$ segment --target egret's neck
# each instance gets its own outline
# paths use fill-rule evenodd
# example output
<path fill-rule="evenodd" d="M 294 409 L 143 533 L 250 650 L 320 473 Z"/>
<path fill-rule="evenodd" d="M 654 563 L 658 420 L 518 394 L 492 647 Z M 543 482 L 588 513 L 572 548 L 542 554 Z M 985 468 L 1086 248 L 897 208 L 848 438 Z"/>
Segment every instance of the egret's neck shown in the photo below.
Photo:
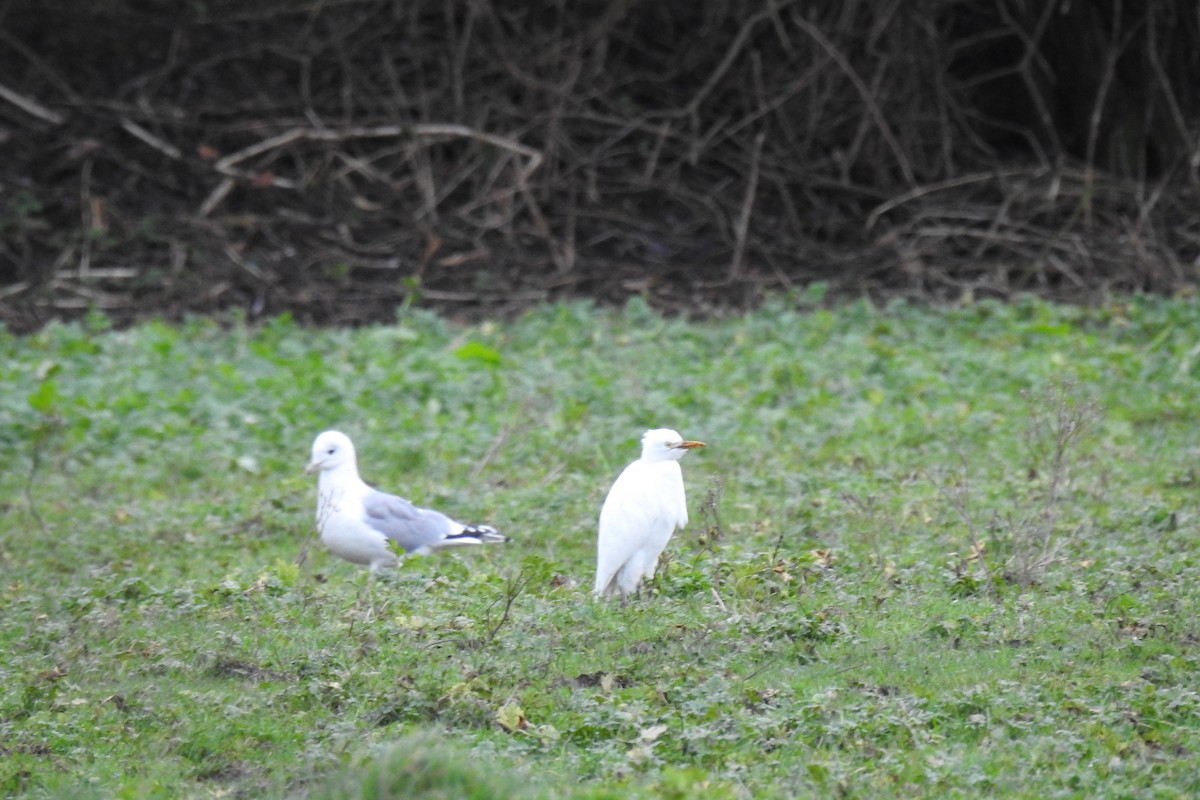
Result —
<path fill-rule="evenodd" d="M 640 458 L 643 462 L 652 463 L 657 463 L 679 461 L 682 456 L 684 451 L 666 450 L 659 448 L 647 448 L 643 450 Z"/>

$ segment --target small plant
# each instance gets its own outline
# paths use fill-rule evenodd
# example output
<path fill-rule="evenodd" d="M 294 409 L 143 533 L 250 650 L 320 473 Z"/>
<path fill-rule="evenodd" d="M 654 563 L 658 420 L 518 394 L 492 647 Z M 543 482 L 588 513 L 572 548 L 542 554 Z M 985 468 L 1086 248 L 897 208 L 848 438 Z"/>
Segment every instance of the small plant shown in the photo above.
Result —
<path fill-rule="evenodd" d="M 46 523 L 38 508 L 33 491 L 43 459 L 43 451 L 64 427 L 64 421 L 61 415 L 62 398 L 55 375 L 60 369 L 60 365 L 54 361 L 44 362 L 37 370 L 38 384 L 37 389 L 28 395 L 27 402 L 37 415 L 38 421 L 29 438 L 30 448 L 30 465 L 23 491 L 28 509 L 43 535 L 49 534 Z"/>
<path fill-rule="evenodd" d="M 1027 462 L 1026 476 L 1032 490 L 1031 497 L 1003 516 L 1001 529 L 1005 535 L 1001 539 L 1007 550 L 1006 576 L 1021 586 L 1039 582 L 1047 567 L 1062 559 L 1064 550 L 1081 532 L 1086 522 L 1077 522 L 1068 532 L 1063 530 L 1063 507 L 1084 457 L 1079 446 L 1096 426 L 1101 415 L 1094 401 L 1076 398 L 1074 384 L 1069 381 L 1057 381 L 1041 392 L 1023 392 L 1028 415 L 1024 439 Z"/>
<path fill-rule="evenodd" d="M 1081 401 L 1075 398 L 1070 381 L 1055 382 L 1042 393 L 1022 392 L 1028 417 L 1022 440 L 1026 459 L 1023 472 L 1025 485 L 1014 487 L 1007 510 L 992 506 L 983 525 L 977 515 L 968 461 L 960 454 L 960 468 L 953 480 L 934 480 L 936 487 L 960 520 L 968 534 L 967 557 L 955 554 L 949 567 L 954 592 L 972 593 L 984 585 L 989 561 L 984 557 L 988 541 L 992 542 L 998 558 L 1004 559 L 996 576 L 1025 587 L 1040 582 L 1047 568 L 1063 558 L 1063 551 L 1084 527 L 1082 521 L 1065 533 L 1062 528 L 1063 508 L 1082 457 L 1078 447 L 1100 417 L 1096 404 L 1089 400 Z"/>
<path fill-rule="evenodd" d="M 495 622 L 491 622 L 491 606 L 489 606 L 489 630 L 484 640 L 484 644 L 493 642 L 501 629 L 509 621 L 514 604 L 517 599 L 525 590 L 533 578 L 532 574 L 524 568 L 514 576 L 506 576 L 503 597 L 498 599 L 494 604 L 499 604 L 502 599 L 503 605 L 501 612 Z"/>
<path fill-rule="evenodd" d="M 702 529 L 696 541 L 699 545 L 715 552 L 717 544 L 726 537 L 721 519 L 720 506 L 724 488 L 724 484 L 721 476 L 716 476 L 712 480 L 700 505 L 700 509 L 703 525 Z"/>

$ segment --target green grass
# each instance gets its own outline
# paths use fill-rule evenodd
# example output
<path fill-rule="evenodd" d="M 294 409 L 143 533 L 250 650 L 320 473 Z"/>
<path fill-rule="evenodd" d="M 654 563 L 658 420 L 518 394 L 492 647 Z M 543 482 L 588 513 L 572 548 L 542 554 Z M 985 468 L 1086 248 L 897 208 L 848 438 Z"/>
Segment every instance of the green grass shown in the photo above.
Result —
<path fill-rule="evenodd" d="M 1200 793 L 1200 588 L 1196 504 L 1200 370 L 1200 318 L 1190 300 L 1129 299 L 1091 310 L 1029 301 L 932 310 L 905 305 L 810 308 L 801 296 L 742 317 L 696 322 L 662 319 L 637 302 L 618 312 L 577 304 L 545 307 L 514 321 L 462 326 L 409 310 L 393 326 L 341 331 L 305 330 L 283 318 L 256 328 L 231 319 L 109 330 L 103 318 L 0 340 L 0 794 L 36 797 L 476 797 L 613 798 L 968 797 L 1189 797 Z M 334 426 L 355 437 L 365 478 L 467 520 L 496 523 L 514 543 L 413 559 L 374 586 L 375 618 L 358 601 L 366 573 L 328 557 L 314 540 L 315 481 L 301 473 L 313 435 Z M 710 444 L 683 461 L 693 524 L 667 547 L 668 562 L 646 595 L 626 608 L 589 599 L 596 516 L 605 492 L 649 426 L 670 426 Z"/>

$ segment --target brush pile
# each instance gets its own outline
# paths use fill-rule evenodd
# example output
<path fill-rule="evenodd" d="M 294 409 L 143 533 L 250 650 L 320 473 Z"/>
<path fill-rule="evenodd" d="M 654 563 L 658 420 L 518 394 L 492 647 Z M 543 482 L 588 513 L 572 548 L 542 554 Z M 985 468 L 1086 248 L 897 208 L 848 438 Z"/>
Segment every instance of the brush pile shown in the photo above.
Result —
<path fill-rule="evenodd" d="M 1200 272 L 1200 25 L 1193 3 L 1078 0 L 1068 3 L 837 0 L 692 3 L 621 0 L 575 4 L 497 0 L 362 0 L 154 3 L 132 0 L 17 0 L 0 8 L 0 318 L 17 331 L 96 307 L 118 319 L 242 308 L 248 316 L 289 311 L 309 322 L 348 324 L 391 319 L 399 302 L 418 302 L 464 312 L 497 312 L 556 297 L 587 296 L 608 302 L 639 293 L 664 309 L 691 312 L 750 305 L 765 292 L 825 281 L 833 291 L 952 299 L 1032 292 L 1079 301 L 1109 290 L 1188 291 Z"/>

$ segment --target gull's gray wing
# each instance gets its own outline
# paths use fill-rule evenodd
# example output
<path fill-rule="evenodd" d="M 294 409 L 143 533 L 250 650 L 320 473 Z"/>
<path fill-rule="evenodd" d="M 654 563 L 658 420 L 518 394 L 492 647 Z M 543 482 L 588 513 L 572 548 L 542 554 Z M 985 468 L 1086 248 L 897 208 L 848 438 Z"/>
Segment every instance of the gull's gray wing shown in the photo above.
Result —
<path fill-rule="evenodd" d="M 407 553 L 436 546 L 463 527 L 438 511 L 420 508 L 400 497 L 371 489 L 363 499 L 365 523 L 384 534 Z"/>

